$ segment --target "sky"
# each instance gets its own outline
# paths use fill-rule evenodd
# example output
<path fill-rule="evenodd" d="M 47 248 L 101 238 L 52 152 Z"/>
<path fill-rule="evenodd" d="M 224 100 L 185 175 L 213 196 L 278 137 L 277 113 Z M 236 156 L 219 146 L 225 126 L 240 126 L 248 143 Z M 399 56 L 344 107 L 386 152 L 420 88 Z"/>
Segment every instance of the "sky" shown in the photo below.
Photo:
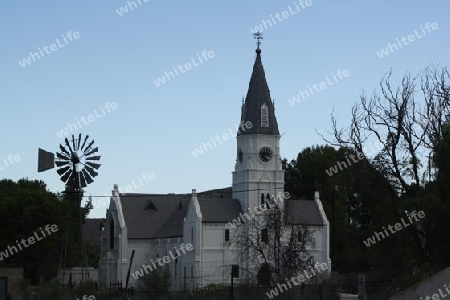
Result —
<path fill-rule="evenodd" d="M 234 137 L 201 154 L 195 150 L 213 138 L 235 130 L 239 122 L 242 98 L 246 95 L 254 61 L 256 45 L 252 34 L 259 28 L 263 35 L 261 54 L 267 80 L 275 106 L 281 137 L 281 157 L 290 160 L 306 147 L 325 143 L 317 131 L 332 139 L 330 115 L 333 110 L 341 127 L 349 126 L 352 105 L 357 102 L 362 91 L 369 95 L 379 90 L 379 81 L 392 67 L 394 83 L 407 72 L 415 75 L 430 64 L 449 65 L 449 1 L 295 1 L 289 0 L 267 1 L 163 1 L 159 0 L 63 1 L 23 1 L 2 1 L 0 5 L 1 38 L 0 75 L 0 179 L 18 180 L 22 178 L 43 180 L 51 192 L 61 192 L 65 188 L 55 169 L 37 173 L 38 148 L 55 153 L 64 141 L 65 133 L 93 137 L 101 155 L 99 174 L 85 190 L 85 194 L 94 196 L 94 207 L 89 217 L 104 218 L 114 184 L 118 184 L 121 190 L 130 185 L 128 192 L 164 194 L 169 193 L 187 193 L 231 186 L 236 156 L 236 141 Z"/>

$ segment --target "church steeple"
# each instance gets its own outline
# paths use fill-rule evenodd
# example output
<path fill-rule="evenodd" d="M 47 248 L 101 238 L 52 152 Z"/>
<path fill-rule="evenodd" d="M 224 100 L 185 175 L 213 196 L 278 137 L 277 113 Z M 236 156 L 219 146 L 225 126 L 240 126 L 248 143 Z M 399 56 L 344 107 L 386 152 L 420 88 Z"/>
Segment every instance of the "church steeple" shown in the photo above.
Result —
<path fill-rule="evenodd" d="M 239 199 L 242 209 L 247 213 L 247 208 L 261 205 L 275 196 L 284 191 L 284 172 L 280 155 L 280 139 L 274 106 L 266 80 L 264 71 L 261 60 L 260 40 L 262 39 L 260 32 L 254 34 L 257 41 L 256 57 L 245 101 L 243 101 L 242 108 L 241 124 L 245 124 L 245 131 L 240 125 L 240 133 L 238 130 L 237 143 L 236 162 L 233 174 L 233 198 Z M 248 127 L 248 122 L 251 122 L 252 126 Z"/>
<path fill-rule="evenodd" d="M 270 91 L 268 87 L 263 66 L 262 64 L 261 57 L 260 41 L 262 38 L 262 34 L 258 32 L 253 34 L 257 40 L 257 48 L 255 51 L 257 55 L 254 63 L 253 70 L 249 84 L 249 88 L 244 102 L 242 106 L 242 110 L 241 121 L 245 123 L 250 121 L 253 126 L 249 129 L 238 131 L 238 135 L 256 134 L 279 135 L 277 120 L 276 119 L 274 106 L 270 96 Z"/>

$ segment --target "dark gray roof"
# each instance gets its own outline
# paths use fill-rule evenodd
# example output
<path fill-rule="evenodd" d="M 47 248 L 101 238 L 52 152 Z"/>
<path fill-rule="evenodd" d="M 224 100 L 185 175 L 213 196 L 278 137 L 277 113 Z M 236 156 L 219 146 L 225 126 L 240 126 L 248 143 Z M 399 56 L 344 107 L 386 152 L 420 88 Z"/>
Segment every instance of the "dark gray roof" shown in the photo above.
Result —
<path fill-rule="evenodd" d="M 228 199 L 206 198 L 198 198 L 199 202 L 201 211 L 202 212 L 203 222 L 226 223 L 231 221 L 239 216 L 242 211 L 241 206 L 239 200 L 235 199 Z"/>
<path fill-rule="evenodd" d="M 261 49 L 256 49 L 257 56 L 253 68 L 253 72 L 249 84 L 249 88 L 246 97 L 245 102 L 242 107 L 242 113 L 241 120 L 244 124 L 248 121 L 252 123 L 252 128 L 238 131 L 238 135 L 253 134 L 260 134 L 279 135 L 278 125 L 276 119 L 274 106 L 270 96 L 270 91 L 265 76 L 265 74 L 260 55 Z M 264 103 L 268 106 L 269 122 L 269 127 L 261 127 L 261 107 Z"/>
<path fill-rule="evenodd" d="M 89 242 L 89 244 L 94 245 L 100 246 L 101 244 L 101 239 L 102 229 L 101 229 L 106 219 L 102 218 L 87 218 L 82 225 L 82 228 L 85 241 Z"/>
<path fill-rule="evenodd" d="M 173 237 L 182 236 L 182 223 L 187 211 L 188 203 L 191 197 L 191 194 L 167 194 L 163 195 L 157 194 L 136 194 L 129 193 L 125 194 L 120 194 L 122 209 L 123 214 L 128 231 L 128 239 L 147 239 L 165 237 Z"/>
<path fill-rule="evenodd" d="M 128 231 L 128 238 L 133 239 L 152 239 L 157 238 L 180 237 L 183 235 L 183 221 L 186 215 L 189 202 L 191 201 L 192 194 L 120 194 L 122 209 Z M 239 201 L 231 198 L 232 194 L 232 189 L 230 188 L 218 189 L 197 193 L 197 195 L 204 222 L 226 223 L 237 217 L 241 211 L 241 209 Z"/>
<path fill-rule="evenodd" d="M 287 214 L 287 222 L 292 225 L 297 225 L 301 224 L 306 225 L 313 225 L 320 226 L 324 225 L 322 217 L 318 208 L 314 200 L 294 200 L 288 199 L 290 200 L 285 200 L 285 211 Z"/>

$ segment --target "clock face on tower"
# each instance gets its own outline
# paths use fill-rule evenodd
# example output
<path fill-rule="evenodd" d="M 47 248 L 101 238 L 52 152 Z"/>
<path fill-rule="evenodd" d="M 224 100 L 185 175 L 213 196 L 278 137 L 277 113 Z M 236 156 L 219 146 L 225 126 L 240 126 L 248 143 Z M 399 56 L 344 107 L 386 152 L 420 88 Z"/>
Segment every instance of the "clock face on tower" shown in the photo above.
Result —
<path fill-rule="evenodd" d="M 271 148 L 267 147 L 262 147 L 260 150 L 258 155 L 260 160 L 263 162 L 266 162 L 270 161 L 273 155 Z"/>

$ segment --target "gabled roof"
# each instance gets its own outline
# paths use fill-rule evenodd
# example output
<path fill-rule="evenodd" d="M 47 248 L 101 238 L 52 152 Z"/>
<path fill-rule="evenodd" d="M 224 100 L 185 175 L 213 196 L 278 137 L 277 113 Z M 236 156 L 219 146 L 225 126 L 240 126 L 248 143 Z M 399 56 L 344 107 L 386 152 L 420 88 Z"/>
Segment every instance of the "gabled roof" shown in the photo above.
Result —
<path fill-rule="evenodd" d="M 121 202 L 123 214 L 127 228 L 128 236 L 129 239 L 145 239 L 163 237 L 169 237 L 182 236 L 182 223 L 187 211 L 187 207 L 190 200 L 190 194 L 167 194 L 163 195 L 157 194 L 136 194 L 129 193 L 125 194 L 119 194 Z"/>
<path fill-rule="evenodd" d="M 255 60 L 247 94 L 246 97 L 245 102 L 242 106 L 241 122 L 247 123 L 249 120 L 253 126 L 251 128 L 243 127 L 247 129 L 238 131 L 238 135 L 253 134 L 258 134 L 279 135 L 278 124 L 275 115 L 275 111 L 266 79 L 264 70 L 261 59 L 261 51 L 258 47 L 256 51 L 257 55 Z M 268 106 L 269 127 L 261 127 L 261 108 L 264 103 Z"/>
<path fill-rule="evenodd" d="M 128 194 L 119 194 L 121 202 L 123 214 L 128 231 L 128 239 L 147 239 L 177 237 L 183 236 L 183 223 L 192 195 L 190 194 Z M 216 189 L 198 193 L 197 196 L 203 217 L 203 222 L 220 223 L 226 223 L 237 217 L 242 211 L 238 200 L 230 198 L 232 197 L 231 187 L 223 189 Z"/>
<path fill-rule="evenodd" d="M 318 207 L 314 200 L 290 200 L 285 200 L 285 211 L 288 215 L 287 216 L 287 220 L 288 224 L 293 225 L 304 225 L 321 226 L 325 225 L 322 216 Z"/>

